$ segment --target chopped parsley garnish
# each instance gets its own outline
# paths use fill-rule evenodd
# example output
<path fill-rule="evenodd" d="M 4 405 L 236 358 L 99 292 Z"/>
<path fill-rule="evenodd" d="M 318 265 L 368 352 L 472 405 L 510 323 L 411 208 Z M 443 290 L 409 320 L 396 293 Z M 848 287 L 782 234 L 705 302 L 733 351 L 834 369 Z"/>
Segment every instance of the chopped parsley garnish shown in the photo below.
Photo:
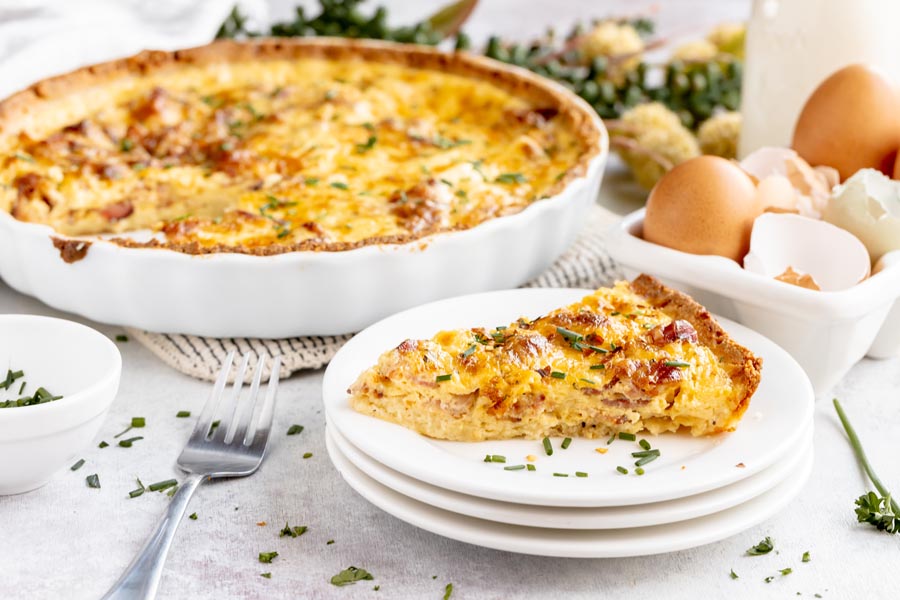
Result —
<path fill-rule="evenodd" d="M 81 458 L 83 459 L 80 459 L 70 467 L 71 472 L 72 471 L 76 471 L 82 467 L 85 463 L 85 459 Z"/>
<path fill-rule="evenodd" d="M 285 527 L 279 532 L 279 537 L 289 537 L 294 538 L 298 537 L 302 535 L 308 530 L 308 526 L 295 526 L 291 527 L 286 521 Z"/>
<path fill-rule="evenodd" d="M 626 441 L 635 441 L 636 439 L 636 435 L 632 433 L 624 432 L 619 432 L 618 435 L 618 439 L 620 439 Z"/>
<path fill-rule="evenodd" d="M 117 443 L 121 447 L 128 448 L 132 447 L 133 443 L 140 440 L 145 439 L 141 436 L 137 436 L 122 440 Z"/>
<path fill-rule="evenodd" d="M 333 182 L 329 184 L 329 185 L 334 188 L 344 190 L 348 190 L 349 186 L 345 183 L 341 182 Z"/>
<path fill-rule="evenodd" d="M 296 435 L 301 434 L 304 429 L 304 425 L 294 424 L 289 427 L 287 431 L 287 435 L 291 436 L 292 435 Z"/>
<path fill-rule="evenodd" d="M 177 418 L 187 418 L 191 416 L 191 412 L 189 411 L 179 411 L 175 414 Z"/>
<path fill-rule="evenodd" d="M 753 546 L 746 551 L 747 554 L 752 556 L 763 555 L 767 554 L 774 549 L 774 542 L 768 535 L 762 540 L 757 545 Z"/>
<path fill-rule="evenodd" d="M 165 480 L 151 484 L 146 488 L 150 491 L 156 491 L 161 492 L 173 487 L 178 483 L 176 479 L 169 479 Z"/>
<path fill-rule="evenodd" d="M 734 571 L 732 568 L 730 571 L 730 576 L 734 581 L 734 579 L 738 579 L 739 577 Z"/>
<path fill-rule="evenodd" d="M 101 487 L 98 474 L 91 474 L 86 477 L 86 483 L 89 488 L 99 488 Z"/>
<path fill-rule="evenodd" d="M 504 467 L 504 470 L 509 471 L 513 471 L 524 470 L 526 467 L 526 465 L 522 464 L 518 465 L 513 465 Z"/>
<path fill-rule="evenodd" d="M 664 365 L 668 367 L 672 367 L 683 368 L 691 366 L 689 363 L 682 361 L 665 361 Z"/>
<path fill-rule="evenodd" d="M 196 512 L 195 512 L 190 515 L 189 514 L 189 519 L 193 520 L 197 520 L 198 518 L 198 516 Z"/>
<path fill-rule="evenodd" d="M 552 371 L 550 374 L 551 377 L 559 379 L 565 379 L 566 375 L 564 372 L 556 371 Z"/>
<path fill-rule="evenodd" d="M 356 151 L 359 153 L 364 153 L 374 148 L 378 140 L 377 136 L 371 134 L 365 143 L 356 144 Z"/>
<path fill-rule="evenodd" d="M 365 570 L 354 566 L 350 566 L 332 577 L 330 580 L 330 584 L 337 586 L 343 586 L 366 580 L 374 580 L 372 574 Z"/>
<path fill-rule="evenodd" d="M 499 183 L 510 184 L 519 184 L 524 183 L 528 180 L 520 173 L 503 173 L 498 176 L 495 181 Z"/>
<path fill-rule="evenodd" d="M 115 336 L 115 341 L 124 343 L 129 341 L 129 339 L 127 335 L 123 334 L 119 334 Z"/>
<path fill-rule="evenodd" d="M 448 381 L 452 379 L 452 374 L 444 374 L 436 376 L 435 381 L 439 383 L 442 382 Z"/>
<path fill-rule="evenodd" d="M 265 563 L 267 564 L 272 562 L 274 558 L 278 556 L 278 551 L 273 551 L 271 552 L 260 552 L 258 559 L 260 563 Z"/>
<path fill-rule="evenodd" d="M 563 449 L 568 449 L 573 439 L 569 437 L 565 437 L 561 445 L 562 450 Z"/>
<path fill-rule="evenodd" d="M 313 455 L 313 453 L 311 452 L 307 452 L 302 455 L 303 460 L 304 459 L 308 459 L 312 457 Z"/>
<path fill-rule="evenodd" d="M 542 442 L 545 452 L 547 456 L 551 456 L 553 453 L 553 449 L 551 441 L 548 437 L 544 437 Z"/>

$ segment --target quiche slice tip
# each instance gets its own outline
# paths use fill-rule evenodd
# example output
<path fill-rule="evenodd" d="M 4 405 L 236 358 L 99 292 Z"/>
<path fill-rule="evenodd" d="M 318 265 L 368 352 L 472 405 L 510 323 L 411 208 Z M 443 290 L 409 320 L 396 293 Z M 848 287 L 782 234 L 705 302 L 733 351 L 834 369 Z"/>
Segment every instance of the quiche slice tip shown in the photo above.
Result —
<path fill-rule="evenodd" d="M 376 365 L 362 373 L 349 390 L 351 406 L 358 412 L 396 423 L 433 438 L 462 441 L 559 436 L 603 437 L 618 432 L 655 434 L 684 429 L 696 436 L 734 430 L 760 381 L 761 359 L 731 339 L 705 308 L 686 295 L 668 288 L 649 275 L 641 275 L 631 282 L 619 282 L 610 288 L 602 288 L 571 305 L 532 320 L 522 318 L 506 326 L 440 332 L 429 340 L 408 340 L 381 355 Z"/>

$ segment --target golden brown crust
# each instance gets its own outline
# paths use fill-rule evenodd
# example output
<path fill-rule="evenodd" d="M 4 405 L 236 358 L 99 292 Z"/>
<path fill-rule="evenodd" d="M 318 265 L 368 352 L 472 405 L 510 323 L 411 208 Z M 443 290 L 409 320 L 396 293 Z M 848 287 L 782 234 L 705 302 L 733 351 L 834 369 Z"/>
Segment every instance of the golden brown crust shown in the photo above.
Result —
<path fill-rule="evenodd" d="M 646 274 L 641 274 L 631 282 L 632 289 L 646 299 L 650 305 L 664 312 L 674 318 L 686 320 L 694 326 L 700 342 L 711 349 L 720 360 L 734 382 L 743 388 L 743 394 L 740 402 L 734 413 L 736 421 L 746 411 L 751 397 L 758 387 L 761 377 L 762 359 L 754 355 L 747 349 L 735 342 L 703 306 L 684 293 L 667 287 L 655 278 Z"/>
<path fill-rule="evenodd" d="M 513 94 L 527 99 L 537 106 L 555 108 L 581 142 L 584 149 L 577 162 L 548 189 L 547 196 L 558 193 L 574 180 L 585 175 L 591 161 L 606 146 L 606 134 L 592 108 L 578 97 L 556 84 L 529 71 L 463 52 L 448 53 L 430 47 L 364 40 L 351 40 L 340 38 L 312 38 L 286 39 L 274 38 L 242 42 L 227 40 L 217 41 L 205 46 L 175 51 L 146 51 L 131 57 L 90 66 L 41 81 L 0 102 L 0 138 L 15 135 L 27 128 L 28 122 L 40 116 L 48 101 L 85 90 L 127 76 L 152 74 L 186 65 L 201 65 L 213 63 L 303 58 L 321 58 L 331 60 L 357 60 L 397 64 L 449 73 L 489 82 Z M 385 236 L 357 243 L 338 243 L 310 240 L 298 244 L 246 249 L 229 245 L 206 247 L 157 241 L 146 243 L 117 239 L 109 240 L 125 247 L 159 247 L 190 254 L 233 252 L 264 255 L 300 251 L 342 251 L 368 245 L 408 243 L 436 233 L 429 231 L 407 235 Z"/>
<path fill-rule="evenodd" d="M 65 262 L 71 264 L 79 261 L 85 258 L 92 243 L 90 241 L 66 239 L 51 236 L 51 240 L 54 247 L 59 251 L 61 259 Z"/>

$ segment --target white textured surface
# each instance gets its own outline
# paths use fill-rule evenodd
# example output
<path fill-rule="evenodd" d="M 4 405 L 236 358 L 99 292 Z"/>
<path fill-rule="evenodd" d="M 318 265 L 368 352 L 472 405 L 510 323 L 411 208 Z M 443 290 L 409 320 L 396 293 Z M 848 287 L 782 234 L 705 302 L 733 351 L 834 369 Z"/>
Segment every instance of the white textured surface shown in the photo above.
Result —
<path fill-rule="evenodd" d="M 283 382 L 271 454 L 254 477 L 202 487 L 192 505 L 198 521 L 185 520 L 178 534 L 160 589 L 160 598 L 442 598 L 445 583 L 454 583 L 453 599 L 569 598 L 736 599 L 813 597 L 882 599 L 896 597 L 895 573 L 900 556 L 900 539 L 855 524 L 852 501 L 867 487 L 826 397 L 816 408 L 816 467 L 803 495 L 779 516 L 743 534 L 709 546 L 663 556 L 609 560 L 574 560 L 527 557 L 468 546 L 417 530 L 372 507 L 349 489 L 328 462 L 324 448 L 324 421 L 320 398 L 321 372 L 309 372 Z M 146 483 L 177 476 L 172 464 L 192 425 L 173 416 L 179 410 L 200 410 L 209 386 L 172 371 L 134 342 L 122 345 L 124 364 L 121 392 L 100 434 L 109 441 L 136 415 L 148 418 L 143 440 L 130 449 L 90 447 L 84 454 L 87 464 L 78 472 L 63 471 L 43 489 L 26 495 L 0 498 L 0 598 L 97 598 L 113 582 L 142 543 L 168 499 L 156 493 L 128 500 L 136 475 Z M 885 483 L 900 490 L 900 462 L 895 461 L 900 425 L 900 360 L 863 361 L 851 370 L 834 392 L 842 399 Z M 473 25 L 516 34 L 607 10 L 630 15 L 636 3 L 568 1 L 507 0 L 484 0 Z M 682 30 L 699 30 L 721 18 L 746 14 L 746 2 L 678 1 L 664 3 L 663 21 Z M 61 314 L 9 290 L 0 282 L 0 313 Z M 350 564 L 369 569 L 377 579 L 348 589 L 331 587 L 327 579 Z M 744 550 L 767 534 L 773 536 L 779 553 L 760 557 L 743 557 Z M 285 520 L 311 527 L 300 539 L 277 538 Z M 257 563 L 257 553 L 274 549 L 281 554 L 270 566 Z M 84 477 L 98 472 L 103 489 L 87 489 Z M 287 437 L 283 434 L 292 422 L 307 426 L 300 436 Z M 791 566 L 794 574 L 782 578 L 776 570 Z M 813 561 L 802 565 L 799 557 L 808 549 Z M 267 570 L 274 574 L 269 581 L 257 575 Z M 315 455 L 306 461 L 300 456 L 308 450 Z M 771 574 L 777 578 L 767 585 L 762 579 Z M 729 578 L 732 567 L 741 579 Z M 118 330 L 100 327 L 111 336 Z"/>

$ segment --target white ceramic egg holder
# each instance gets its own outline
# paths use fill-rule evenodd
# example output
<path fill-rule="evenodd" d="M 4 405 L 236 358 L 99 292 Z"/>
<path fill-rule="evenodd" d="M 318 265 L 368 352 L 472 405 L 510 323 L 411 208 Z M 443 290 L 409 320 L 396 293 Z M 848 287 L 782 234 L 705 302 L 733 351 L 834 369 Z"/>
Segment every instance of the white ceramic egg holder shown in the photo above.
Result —
<path fill-rule="evenodd" d="M 825 394 L 863 357 L 888 358 L 900 355 L 900 250 L 890 252 L 880 260 L 885 268 L 851 288 L 840 291 L 815 291 L 788 284 L 744 269 L 736 262 L 720 256 L 689 254 L 645 241 L 642 237 L 644 208 L 627 216 L 611 229 L 607 244 L 610 253 L 630 279 L 642 272 L 651 274 L 670 286 L 688 293 L 713 313 L 735 320 L 763 334 L 787 350 L 807 372 L 817 396 Z"/>

